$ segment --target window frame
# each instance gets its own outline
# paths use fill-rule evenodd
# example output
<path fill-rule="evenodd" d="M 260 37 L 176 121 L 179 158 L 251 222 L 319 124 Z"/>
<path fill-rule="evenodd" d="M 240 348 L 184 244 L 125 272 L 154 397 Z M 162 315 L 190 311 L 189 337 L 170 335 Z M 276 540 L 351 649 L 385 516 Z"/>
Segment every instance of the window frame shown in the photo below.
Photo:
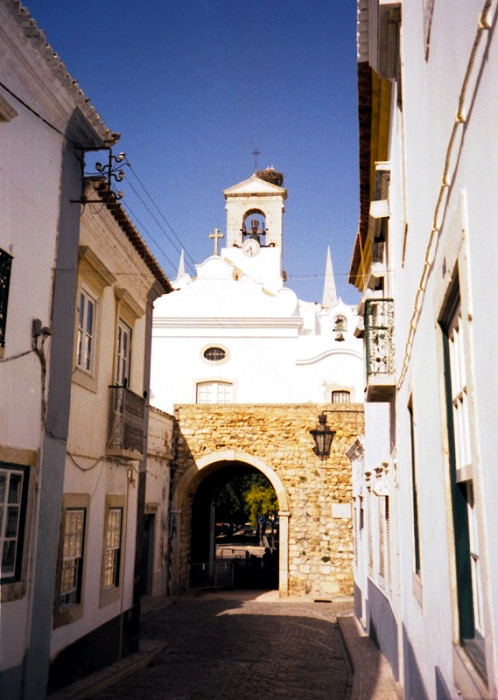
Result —
<path fill-rule="evenodd" d="M 210 380 L 203 380 L 196 382 L 195 391 L 196 404 L 203 405 L 213 404 L 218 405 L 226 405 L 234 403 L 234 383 L 227 380 L 208 379 Z M 200 391 L 205 387 L 212 387 L 216 393 L 216 400 L 200 400 Z M 230 387 L 230 399 L 221 401 L 219 400 L 220 396 L 220 387 L 226 388 Z M 223 391 L 224 395 L 226 395 L 226 391 Z"/>
<path fill-rule="evenodd" d="M 53 629 L 76 621 L 83 617 L 84 607 L 86 567 L 89 556 L 88 551 L 88 541 L 91 511 L 90 507 L 91 499 L 89 494 L 79 493 L 65 493 L 63 497 L 59 536 L 57 570 L 57 579 L 54 600 Z M 75 600 L 65 603 L 61 603 L 61 590 L 63 578 L 64 558 L 64 548 L 66 517 L 66 511 L 84 510 L 84 522 L 81 558 L 78 569 L 78 593 Z"/>
<path fill-rule="evenodd" d="M 4 250 L 0 248 L 0 358 L 4 356 L 6 337 L 6 332 L 8 312 L 8 305 L 10 286 L 10 282 L 12 271 L 12 264 L 13 256 L 8 253 Z"/>
<path fill-rule="evenodd" d="M 210 363 L 220 363 L 226 361 L 227 357 L 227 353 L 225 349 L 221 346 L 217 345 L 211 345 L 203 350 L 202 355 L 204 359 Z M 209 353 L 213 356 L 208 356 Z"/>
<path fill-rule="evenodd" d="M 98 386 L 97 380 L 99 371 L 100 349 L 100 341 L 103 336 L 101 331 L 102 313 L 102 302 L 106 288 L 114 284 L 116 278 L 108 269 L 100 258 L 86 245 L 80 245 L 78 249 L 79 264 L 78 271 L 78 286 L 75 301 L 75 326 L 73 351 L 74 363 L 73 381 L 80 386 L 97 394 Z M 80 311 L 79 307 L 82 292 L 90 297 L 95 303 L 93 355 L 93 360 L 90 371 L 79 365 L 78 358 Z"/>
<path fill-rule="evenodd" d="M 103 520 L 102 537 L 102 553 L 100 595 L 100 607 L 104 607 L 118 600 L 124 583 L 125 572 L 123 568 L 125 558 L 124 553 L 126 545 L 126 532 L 127 512 L 125 506 L 125 496 L 107 495 Z M 120 510 L 120 520 L 119 543 L 117 547 L 115 542 L 108 544 L 109 524 L 110 513 Z M 106 573 L 110 570 L 108 564 L 112 556 L 112 563 L 113 579 L 111 583 L 106 582 Z"/>
<path fill-rule="evenodd" d="M 18 583 L 21 579 L 25 539 L 27 508 L 29 485 L 29 467 L 8 462 L 0 461 L 0 472 L 7 472 L 9 486 L 11 477 L 14 473 L 21 474 L 22 478 L 20 489 L 19 502 L 10 502 L 6 500 L 0 503 L 0 509 L 3 513 L 0 517 L 0 554 L 3 560 L 3 553 L 6 542 L 15 540 L 15 547 L 14 564 L 11 572 L 4 576 L 0 567 L 0 586 L 7 584 Z M 8 510 L 15 507 L 18 509 L 18 515 L 15 538 L 9 537 L 4 532 L 8 525 Z M 8 499 L 9 488 L 5 488 L 5 494 Z"/>
<path fill-rule="evenodd" d="M 81 602 L 83 577 L 83 568 L 85 549 L 85 538 L 87 514 L 85 507 L 77 506 L 65 508 L 63 512 L 63 530 L 61 547 L 62 551 L 62 557 L 61 578 L 58 593 L 58 605 L 60 609 L 65 609 Z M 68 515 L 77 514 L 82 516 L 82 522 L 76 529 L 68 527 Z M 75 539 L 78 534 L 78 552 L 71 555 L 66 553 L 66 544 L 70 546 L 69 538 Z M 63 592 L 63 589 L 66 571 L 72 571 L 72 576 L 73 586 L 69 589 Z M 71 563 L 70 567 L 66 566 L 67 562 Z M 68 600 L 61 600 L 66 596 Z"/>
<path fill-rule="evenodd" d="M 410 436 L 410 467 L 411 473 L 412 507 L 413 529 L 412 529 L 414 552 L 413 564 L 414 568 L 414 573 L 420 578 L 422 574 L 421 557 L 420 528 L 419 510 L 418 487 L 418 475 L 416 455 L 415 434 L 416 423 L 415 418 L 413 404 L 413 399 L 411 396 L 407 408 L 408 412 Z"/>
<path fill-rule="evenodd" d="M 116 332 L 115 365 L 115 384 L 118 386 L 130 386 L 130 379 L 132 347 L 132 335 L 133 331 L 131 326 L 120 317 L 118 321 Z M 123 353 L 122 349 L 122 337 L 127 338 L 127 347 Z M 123 372 L 123 365 L 126 366 Z"/>
<path fill-rule="evenodd" d="M 119 587 L 120 582 L 122 547 L 123 521 L 123 508 L 119 506 L 110 506 L 106 512 L 105 531 L 103 585 L 105 590 L 110 590 Z"/>
<path fill-rule="evenodd" d="M 87 287 L 82 285 L 78 292 L 76 346 L 76 355 L 75 360 L 76 368 L 81 372 L 91 377 L 95 377 L 95 368 L 96 362 L 95 357 L 97 349 L 98 300 L 95 294 L 89 291 Z M 89 333 L 87 326 L 88 322 L 88 318 L 87 311 L 89 302 L 93 307 L 91 328 Z M 89 352 L 82 352 L 83 336 L 90 339 L 91 348 Z"/>
<path fill-rule="evenodd" d="M 331 404 L 340 404 L 351 403 L 351 389 L 335 389 L 331 391 Z M 347 395 L 347 400 L 341 400 L 346 397 Z M 334 400 L 338 398 L 340 400 Z"/>
<path fill-rule="evenodd" d="M 470 416 L 471 408 L 468 395 L 461 401 L 468 378 L 469 369 L 467 353 L 464 353 L 467 332 L 465 327 L 459 265 L 456 263 L 438 321 L 442 336 L 444 388 L 446 410 L 444 427 L 448 443 L 448 461 L 452 508 L 452 527 L 454 535 L 453 555 L 455 562 L 459 642 L 475 665 L 485 674 L 485 670 L 482 662 L 483 652 L 482 621 L 476 619 L 475 608 L 477 599 L 482 603 L 484 591 L 478 565 L 479 553 L 477 518 L 474 499 L 472 434 Z M 463 464 L 462 454 L 469 456 L 470 463 Z M 466 419 L 457 413 L 463 410 L 468 413 Z M 462 431 L 466 431 L 468 435 L 462 435 Z"/>

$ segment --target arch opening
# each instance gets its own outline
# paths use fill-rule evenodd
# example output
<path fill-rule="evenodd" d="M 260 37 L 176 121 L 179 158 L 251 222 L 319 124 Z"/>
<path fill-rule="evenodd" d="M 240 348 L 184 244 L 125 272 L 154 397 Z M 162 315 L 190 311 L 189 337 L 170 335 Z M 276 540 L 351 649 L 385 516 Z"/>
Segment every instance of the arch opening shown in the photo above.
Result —
<path fill-rule="evenodd" d="M 244 214 L 241 229 L 243 241 L 248 238 L 253 238 L 257 240 L 261 246 L 266 246 L 266 240 L 267 227 L 266 222 L 266 216 L 261 209 L 250 209 Z"/>
<path fill-rule="evenodd" d="M 199 473 L 200 480 L 193 494 L 190 524 L 190 560 L 188 576 L 188 588 L 238 588 L 271 590 L 278 588 L 279 542 L 279 502 L 275 490 L 267 476 L 254 466 L 236 461 L 212 464 Z"/>

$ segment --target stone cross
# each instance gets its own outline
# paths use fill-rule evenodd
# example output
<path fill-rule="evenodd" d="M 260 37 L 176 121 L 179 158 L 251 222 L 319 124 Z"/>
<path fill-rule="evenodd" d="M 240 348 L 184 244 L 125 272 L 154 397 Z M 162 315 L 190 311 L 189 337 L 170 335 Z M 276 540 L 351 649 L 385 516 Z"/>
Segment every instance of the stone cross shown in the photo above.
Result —
<path fill-rule="evenodd" d="M 218 240 L 224 238 L 224 236 L 220 231 L 219 229 L 215 229 L 213 234 L 209 234 L 209 238 L 214 239 L 214 255 L 219 255 L 218 248 Z"/>

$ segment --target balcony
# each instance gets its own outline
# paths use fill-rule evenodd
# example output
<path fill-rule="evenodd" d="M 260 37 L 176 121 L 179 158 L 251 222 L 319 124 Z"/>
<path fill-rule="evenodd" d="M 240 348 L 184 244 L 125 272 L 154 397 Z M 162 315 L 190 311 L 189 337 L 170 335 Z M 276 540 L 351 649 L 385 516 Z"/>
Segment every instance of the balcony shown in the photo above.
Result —
<path fill-rule="evenodd" d="M 389 401 L 393 395 L 395 390 L 394 341 L 394 303 L 392 299 L 383 299 L 367 299 L 365 303 L 365 328 L 364 335 L 365 339 L 367 379 L 366 400 L 370 402 L 382 402 Z"/>
<path fill-rule="evenodd" d="M 143 438 L 145 414 L 145 399 L 123 386 L 110 386 L 110 403 L 109 436 L 106 452 L 108 456 L 120 457 L 126 459 L 140 459 L 143 454 Z"/>

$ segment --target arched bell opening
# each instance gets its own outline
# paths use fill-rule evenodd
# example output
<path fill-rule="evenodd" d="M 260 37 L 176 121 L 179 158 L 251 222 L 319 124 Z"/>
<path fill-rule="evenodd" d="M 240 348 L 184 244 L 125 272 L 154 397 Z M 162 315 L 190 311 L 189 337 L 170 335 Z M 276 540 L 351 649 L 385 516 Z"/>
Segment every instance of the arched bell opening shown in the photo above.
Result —
<path fill-rule="evenodd" d="M 242 238 L 242 242 L 247 239 L 250 238 L 257 240 L 261 247 L 266 245 L 266 235 L 267 231 L 266 216 L 262 210 L 258 209 L 251 209 L 244 214 L 241 228 Z"/>

